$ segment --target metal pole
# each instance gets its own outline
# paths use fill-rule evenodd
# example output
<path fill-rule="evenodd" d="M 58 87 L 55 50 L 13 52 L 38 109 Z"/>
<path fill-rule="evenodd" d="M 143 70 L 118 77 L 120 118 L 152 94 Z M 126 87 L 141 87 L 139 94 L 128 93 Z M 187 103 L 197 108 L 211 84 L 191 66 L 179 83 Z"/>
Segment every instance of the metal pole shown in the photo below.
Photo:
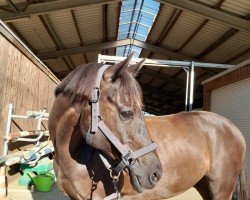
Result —
<path fill-rule="evenodd" d="M 226 69 L 234 67 L 235 65 L 222 64 L 210 63 L 195 62 L 193 61 L 183 61 L 165 60 L 151 59 L 147 59 L 144 64 L 146 66 L 152 66 L 171 67 L 182 67 L 189 66 L 194 62 L 194 67 L 198 67 L 213 68 L 219 68 Z M 122 61 L 122 60 L 126 59 L 126 57 L 122 57 L 105 55 L 101 55 L 97 58 L 100 59 L 102 61 L 106 61 L 110 63 L 114 63 L 118 61 Z M 134 63 L 140 62 L 143 58 L 133 58 L 131 62 Z"/>
<path fill-rule="evenodd" d="M 11 131 L 11 122 L 12 118 L 13 106 L 11 102 L 9 105 L 8 111 L 8 115 L 7 122 L 6 130 L 5 134 L 6 138 L 8 138 L 9 135 Z M 7 155 L 8 153 L 8 145 L 9 141 L 10 140 L 6 139 L 4 142 L 3 156 Z"/>
<path fill-rule="evenodd" d="M 183 68 L 186 73 L 186 87 L 185 102 L 185 111 L 188 111 L 188 104 L 189 90 L 189 68 L 185 67 L 183 67 Z"/>
<path fill-rule="evenodd" d="M 5 133 L 5 137 L 6 136 L 4 141 L 3 156 L 6 156 L 8 153 L 8 149 L 9 139 L 7 139 L 11 131 L 11 126 L 12 118 L 13 106 L 11 102 L 9 105 L 8 111 L 7 122 L 7 124 Z M 1 167 L 0 172 L 0 199 L 5 199 L 7 195 L 7 184 L 6 171 L 6 167 L 5 165 Z"/>
<path fill-rule="evenodd" d="M 190 81 L 189 86 L 190 84 L 189 91 L 189 109 L 187 110 L 192 111 L 193 103 L 194 86 L 194 63 L 192 60 L 190 67 L 190 71 L 189 69 L 190 73 L 190 79 L 189 79 Z"/>

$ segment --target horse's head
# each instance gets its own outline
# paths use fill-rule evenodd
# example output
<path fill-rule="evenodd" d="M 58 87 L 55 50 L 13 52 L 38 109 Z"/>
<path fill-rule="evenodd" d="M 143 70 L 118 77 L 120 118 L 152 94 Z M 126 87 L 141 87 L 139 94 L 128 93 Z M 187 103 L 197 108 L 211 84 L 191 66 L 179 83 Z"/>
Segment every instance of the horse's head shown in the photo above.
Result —
<path fill-rule="evenodd" d="M 81 123 L 82 131 L 87 142 L 110 158 L 111 160 L 120 162 L 118 168 L 119 171 L 128 166 L 130 174 L 132 185 L 138 192 L 142 192 L 144 188 L 146 189 L 153 188 L 160 179 L 162 172 L 162 167 L 154 146 L 149 136 L 142 112 L 142 107 L 141 90 L 135 78 L 136 74 L 137 74 L 145 61 L 142 61 L 129 67 L 128 67 L 132 56 L 131 54 L 127 59 L 115 65 L 107 67 L 107 66 L 102 67 L 99 71 L 103 69 L 103 71 L 97 75 L 97 79 L 100 79 L 100 84 L 95 85 L 92 92 L 93 94 L 89 104 L 85 104 L 82 112 Z"/>

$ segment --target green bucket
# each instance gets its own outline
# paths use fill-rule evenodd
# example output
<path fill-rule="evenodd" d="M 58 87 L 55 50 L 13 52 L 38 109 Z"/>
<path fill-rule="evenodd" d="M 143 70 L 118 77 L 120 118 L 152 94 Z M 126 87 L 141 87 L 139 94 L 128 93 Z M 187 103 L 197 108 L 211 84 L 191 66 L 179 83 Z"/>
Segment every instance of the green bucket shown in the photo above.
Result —
<path fill-rule="evenodd" d="M 33 172 L 27 172 L 28 176 L 29 175 L 36 187 L 37 191 L 43 192 L 47 192 L 51 191 L 53 183 L 54 183 L 55 177 L 52 173 L 49 172 L 47 173 L 37 175 Z"/>

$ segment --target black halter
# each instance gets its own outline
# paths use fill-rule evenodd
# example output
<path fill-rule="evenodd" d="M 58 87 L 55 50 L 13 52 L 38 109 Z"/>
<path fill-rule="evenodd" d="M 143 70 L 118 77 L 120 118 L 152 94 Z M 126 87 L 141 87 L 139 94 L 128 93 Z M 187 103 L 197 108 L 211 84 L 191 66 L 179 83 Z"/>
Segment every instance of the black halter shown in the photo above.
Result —
<path fill-rule="evenodd" d="M 113 170 L 118 173 L 128 166 L 131 166 L 137 158 L 145 155 L 153 151 L 157 148 L 155 143 L 153 142 L 150 144 L 140 149 L 135 151 L 131 151 L 128 147 L 121 143 L 117 138 L 106 125 L 103 121 L 101 117 L 99 106 L 100 92 L 100 84 L 105 70 L 109 67 L 111 66 L 107 65 L 104 65 L 99 69 L 96 80 L 95 85 L 92 91 L 92 95 L 90 100 L 91 106 L 91 125 L 89 130 L 87 133 L 86 137 L 86 141 L 90 146 L 92 143 L 93 136 L 100 128 L 100 130 L 107 138 L 116 148 L 121 154 L 121 160 L 119 163 Z"/>

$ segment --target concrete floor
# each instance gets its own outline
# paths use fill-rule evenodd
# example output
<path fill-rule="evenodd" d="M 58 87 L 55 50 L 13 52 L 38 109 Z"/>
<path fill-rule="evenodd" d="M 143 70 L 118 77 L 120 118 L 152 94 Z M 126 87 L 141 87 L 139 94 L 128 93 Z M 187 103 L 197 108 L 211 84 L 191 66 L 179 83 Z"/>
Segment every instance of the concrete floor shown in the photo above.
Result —
<path fill-rule="evenodd" d="M 8 200 L 69 200 L 71 199 L 66 196 L 57 188 L 55 184 L 54 184 L 52 189 L 51 192 L 38 192 L 36 191 L 32 192 L 25 187 L 19 187 L 14 189 L 14 188 L 9 189 L 8 194 Z"/>
<path fill-rule="evenodd" d="M 23 187 L 13 188 L 9 189 L 8 200 L 70 200 L 70 198 L 69 198 L 62 193 L 56 186 L 55 183 L 54 185 L 51 192 L 40 192 L 34 191 L 36 192 L 32 192 L 25 187 Z M 191 188 L 191 189 L 184 193 L 180 195 L 169 199 L 170 200 L 202 200 L 201 196 L 198 193 L 194 188 Z"/>

